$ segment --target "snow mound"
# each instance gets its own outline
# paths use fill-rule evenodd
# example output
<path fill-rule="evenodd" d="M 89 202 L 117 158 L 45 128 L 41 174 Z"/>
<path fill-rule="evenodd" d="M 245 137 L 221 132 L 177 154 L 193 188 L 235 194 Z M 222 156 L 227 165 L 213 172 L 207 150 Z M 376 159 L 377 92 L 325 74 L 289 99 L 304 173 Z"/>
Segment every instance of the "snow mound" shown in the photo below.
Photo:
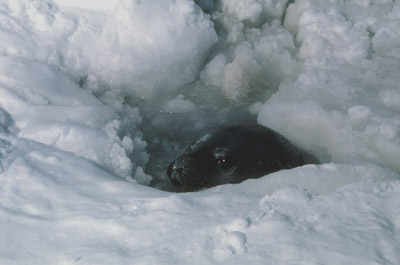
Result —
<path fill-rule="evenodd" d="M 258 121 L 262 124 L 269 126 L 280 132 L 305 148 L 311 149 L 327 160 L 340 163 L 346 163 L 350 161 L 369 161 L 382 164 L 400 172 L 400 140 L 399 136 L 400 124 L 397 101 L 399 94 L 398 85 L 400 81 L 397 71 L 400 65 L 398 60 L 381 56 L 381 51 L 374 46 L 374 41 L 383 24 L 378 21 L 376 16 L 389 7 L 384 5 L 371 6 L 357 8 L 351 3 L 336 6 L 310 5 L 308 1 L 298 1 L 289 7 L 286 20 L 298 19 L 297 27 L 296 42 L 299 46 L 299 55 L 304 61 L 296 81 L 287 79 L 280 85 L 279 90 L 264 105 L 259 112 Z M 365 17 L 355 17 L 360 8 L 365 12 L 370 11 Z M 393 10 L 389 17 L 393 16 Z M 400 20 L 396 20 L 399 26 Z"/>
<path fill-rule="evenodd" d="M 91 162 L 55 148 L 27 140 L 9 137 L 7 141 L 11 144 L 6 158 L 1 160 L 6 169 L 0 175 L 2 200 L 0 211 L 2 218 L 0 229 L 3 239 L 0 244 L 0 256 L 3 263 L 10 264 L 47 264 L 57 262 L 65 263 L 106 264 L 125 264 L 133 261 L 140 264 L 208 264 L 218 262 L 224 264 L 242 264 L 247 261 L 257 264 L 265 264 L 265 259 L 270 262 L 342 264 L 348 262 L 362 264 L 395 264 L 398 259 L 400 236 L 396 231 L 399 224 L 400 182 L 383 183 L 368 182 L 349 185 L 327 195 L 313 195 L 300 188 L 288 187 L 266 194 L 246 189 L 247 183 L 223 186 L 193 194 L 173 194 L 126 182 L 114 177 Z M 321 175 L 337 170 L 343 174 L 349 169 L 326 166 L 320 168 Z M 237 191 L 231 188 L 241 186 L 243 190 Z M 374 174 L 383 170 L 376 168 Z M 303 168 L 304 172 L 313 168 Z M 360 173 L 365 173 L 361 166 Z"/>
<path fill-rule="evenodd" d="M 12 127 L 15 134 L 22 138 L 29 139 L 73 153 L 91 160 L 96 163 L 107 168 L 122 178 L 130 178 L 137 165 L 143 167 L 147 160 L 140 161 L 139 158 L 134 165 L 128 157 L 135 152 L 137 156 L 142 153 L 146 154 L 140 135 L 132 131 L 132 139 L 127 135 L 121 140 L 118 134 L 123 129 L 124 123 L 117 113 L 104 105 L 100 101 L 77 86 L 64 76 L 59 73 L 55 68 L 42 63 L 8 56 L 9 57 L 0 57 L 0 87 L 1 107 L 3 108 L 4 126 Z M 130 126 L 136 126 L 137 122 L 131 119 Z M 8 121 L 7 115 L 12 116 L 12 121 Z"/>
<path fill-rule="evenodd" d="M 272 194 L 277 191 L 286 187 L 291 186 L 306 190 L 310 194 L 328 194 L 336 191 L 342 187 L 353 183 L 368 182 L 387 182 L 400 180 L 399 174 L 385 167 L 369 163 L 347 164 L 348 165 L 330 163 L 319 165 L 307 165 L 289 170 L 283 170 L 270 174 L 259 179 L 250 179 L 238 185 L 224 185 L 213 189 L 218 192 L 242 192 L 254 194 Z"/>
<path fill-rule="evenodd" d="M 217 39 L 213 26 L 209 19 L 194 2 L 189 0 L 167 1 L 152 0 L 143 2 L 118 0 L 92 5 L 94 2 L 70 1 L 56 1 L 57 6 L 48 1 L 32 2 L 25 2 L 15 5 L 12 0 L 6 0 L 0 7 L 2 12 L 0 38 L 8 41 L 0 43 L 0 54 L 25 57 L 57 66 L 77 80 L 85 81 L 89 77 L 91 80 L 89 88 L 98 93 L 105 92 L 99 87 L 106 86 L 111 87 L 119 93 L 129 96 L 137 96 L 147 98 L 165 90 L 169 90 L 190 82 L 196 78 L 199 68 L 206 58 L 208 49 Z"/>
<path fill-rule="evenodd" d="M 25 1 L 3 0 L 0 4 L 0 200 L 0 263 L 7 264 L 259 264 L 400 264 L 400 137 L 400 77 L 398 71 L 400 67 L 400 1 L 238 0 L 121 0 L 99 1 L 55 0 Z M 164 187 L 166 167 L 202 129 L 228 121 L 255 120 L 280 132 L 296 145 L 318 156 L 322 163 L 282 171 L 234 185 L 225 185 L 197 192 L 180 194 L 158 190 L 146 186 Z"/>

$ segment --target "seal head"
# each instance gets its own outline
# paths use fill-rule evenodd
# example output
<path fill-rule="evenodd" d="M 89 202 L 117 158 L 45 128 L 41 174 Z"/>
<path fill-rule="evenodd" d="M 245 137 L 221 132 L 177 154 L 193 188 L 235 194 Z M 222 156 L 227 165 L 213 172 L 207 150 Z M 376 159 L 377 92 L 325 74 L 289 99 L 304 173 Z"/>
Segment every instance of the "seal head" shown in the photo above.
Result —
<path fill-rule="evenodd" d="M 167 174 L 173 184 L 177 187 L 179 191 L 192 191 L 212 187 L 218 185 L 229 183 L 239 183 L 250 178 L 258 178 L 267 174 L 283 169 L 289 169 L 309 163 L 304 157 L 302 152 L 281 135 L 273 130 L 258 124 L 234 124 L 219 127 L 213 130 L 191 144 L 182 155 L 169 165 Z"/>

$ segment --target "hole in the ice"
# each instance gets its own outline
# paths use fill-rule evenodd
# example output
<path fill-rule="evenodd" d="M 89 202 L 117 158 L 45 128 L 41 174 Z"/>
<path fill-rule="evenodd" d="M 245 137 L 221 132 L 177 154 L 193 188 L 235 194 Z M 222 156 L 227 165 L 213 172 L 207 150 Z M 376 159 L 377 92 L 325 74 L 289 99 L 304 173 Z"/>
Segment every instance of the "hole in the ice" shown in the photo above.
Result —
<path fill-rule="evenodd" d="M 218 114 L 206 107 L 193 113 L 170 113 L 156 112 L 149 115 L 151 113 L 145 113 L 150 116 L 143 120 L 141 126 L 143 134 L 143 138 L 147 143 L 147 150 L 150 156 L 145 169 L 145 173 L 152 176 L 152 181 L 150 186 L 163 190 L 172 191 L 176 191 L 174 187 L 167 176 L 167 171 L 168 167 L 187 147 L 197 137 L 209 127 L 213 127 L 221 123 L 238 121 L 240 120 L 255 121 L 256 117 L 246 110 L 248 109 L 232 108 L 230 113 L 222 115 L 218 117 Z"/>
<path fill-rule="evenodd" d="M 143 134 L 143 139 L 147 144 L 147 151 L 149 158 L 143 173 L 151 176 L 152 180 L 149 186 L 159 189 L 169 191 L 176 191 L 176 189 L 171 183 L 167 175 L 168 166 L 183 152 L 192 141 L 208 128 L 213 127 L 222 123 L 240 121 L 256 121 L 256 115 L 249 110 L 249 103 L 243 104 L 234 104 L 225 98 L 220 92 L 190 87 L 190 89 L 182 90 L 175 93 L 165 94 L 161 97 L 154 98 L 146 100 L 141 100 L 137 98 L 128 99 L 127 104 L 138 108 L 143 119 L 139 127 Z"/>

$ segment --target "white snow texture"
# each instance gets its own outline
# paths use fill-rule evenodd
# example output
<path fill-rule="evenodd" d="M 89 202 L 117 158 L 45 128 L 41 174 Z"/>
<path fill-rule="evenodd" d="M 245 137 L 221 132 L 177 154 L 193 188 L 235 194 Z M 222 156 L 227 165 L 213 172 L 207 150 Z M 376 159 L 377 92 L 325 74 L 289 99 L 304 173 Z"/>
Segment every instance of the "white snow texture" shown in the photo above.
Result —
<path fill-rule="evenodd" d="M 0 8 L 0 264 L 174 264 L 400 264 L 400 1 L 372 0 L 347 1 L 343 0 L 195 0 L 35 0 L 31 1 L 1 0 Z M 322 163 L 282 171 L 234 185 L 228 184 L 193 193 L 171 193 L 147 186 L 154 179 L 145 170 L 151 154 L 147 150 L 146 135 L 141 128 L 145 119 L 152 119 L 148 111 L 156 106 L 178 123 L 195 128 L 198 121 L 181 118 L 206 108 L 194 100 L 211 94 L 222 95 L 221 114 L 238 107 L 257 115 L 257 122 L 278 131 L 297 145 L 318 157 Z"/>

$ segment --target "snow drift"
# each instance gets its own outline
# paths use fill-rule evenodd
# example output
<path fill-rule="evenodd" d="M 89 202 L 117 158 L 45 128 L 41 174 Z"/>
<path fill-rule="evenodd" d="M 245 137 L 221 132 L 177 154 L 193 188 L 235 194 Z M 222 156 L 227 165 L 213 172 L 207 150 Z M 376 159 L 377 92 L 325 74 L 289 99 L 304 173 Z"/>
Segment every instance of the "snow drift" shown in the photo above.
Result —
<path fill-rule="evenodd" d="M 0 3 L 0 232 L 0 264 L 245 264 L 396 264 L 400 262 L 400 215 L 398 209 L 400 202 L 400 79 L 398 72 L 400 65 L 400 3 L 390 1 L 375 1 L 255 0 L 237 1 L 233 0 L 69 1 L 58 0 L 28 1 L 5 0 Z M 323 163 L 282 171 L 235 185 L 225 185 L 195 193 L 175 194 L 150 187 L 166 188 L 165 167 L 199 131 L 216 124 L 240 119 L 255 120 L 283 134 L 297 145 L 318 156 Z"/>

